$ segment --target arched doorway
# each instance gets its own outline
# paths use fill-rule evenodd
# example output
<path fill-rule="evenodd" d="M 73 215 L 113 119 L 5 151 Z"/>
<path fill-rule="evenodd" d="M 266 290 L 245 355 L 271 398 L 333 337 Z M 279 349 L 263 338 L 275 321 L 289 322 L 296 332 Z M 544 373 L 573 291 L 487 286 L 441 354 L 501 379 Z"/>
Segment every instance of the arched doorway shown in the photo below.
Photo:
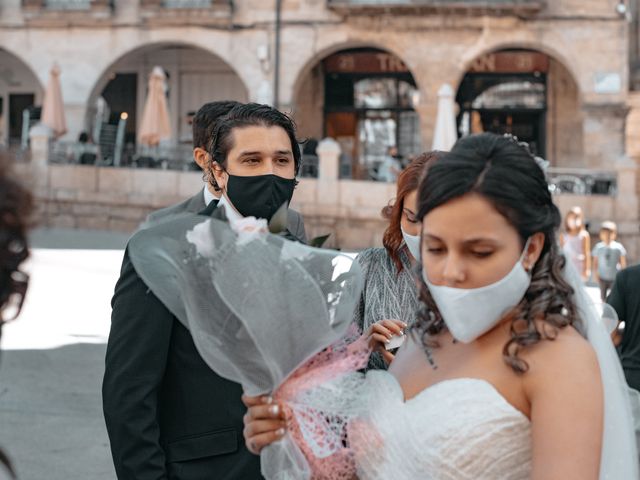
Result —
<path fill-rule="evenodd" d="M 31 69 L 15 56 L 4 49 L 0 49 L 0 144 L 11 147 L 20 146 L 28 137 L 28 126 L 40 118 L 40 107 L 43 96 L 43 89 L 38 79 Z"/>
<path fill-rule="evenodd" d="M 149 75 L 154 66 L 160 66 L 167 74 L 167 96 L 172 132 L 171 143 L 189 145 L 192 141 L 190 120 L 193 115 L 204 103 L 220 100 L 232 100 L 247 102 L 248 92 L 242 81 L 233 69 L 219 57 L 212 53 L 199 48 L 181 44 L 154 44 L 139 48 L 125 55 L 109 67 L 95 86 L 90 97 L 87 122 L 89 133 L 93 130 L 98 117 L 114 124 L 126 113 L 126 124 L 125 143 L 131 145 L 136 143 L 136 132 L 142 113 L 146 96 Z"/>
<path fill-rule="evenodd" d="M 546 158 L 555 166 L 577 166 L 583 163 L 582 124 L 578 87 L 568 70 L 559 62 L 547 54 L 532 49 L 505 49 L 486 54 L 474 61 L 460 83 L 456 99 L 459 106 L 458 127 L 460 136 L 485 131 L 497 133 L 509 133 L 528 143 L 534 153 Z"/>
<path fill-rule="evenodd" d="M 302 137 L 317 139 L 328 136 L 336 139 L 342 147 L 340 177 L 371 180 L 380 179 L 380 167 L 385 160 L 391 147 L 396 147 L 398 156 L 404 161 L 421 151 L 419 118 L 413 107 L 419 102 L 418 89 L 413 76 L 403 61 L 394 54 L 375 48 L 355 48 L 336 52 L 319 61 L 302 80 L 295 98 L 295 116 Z"/>

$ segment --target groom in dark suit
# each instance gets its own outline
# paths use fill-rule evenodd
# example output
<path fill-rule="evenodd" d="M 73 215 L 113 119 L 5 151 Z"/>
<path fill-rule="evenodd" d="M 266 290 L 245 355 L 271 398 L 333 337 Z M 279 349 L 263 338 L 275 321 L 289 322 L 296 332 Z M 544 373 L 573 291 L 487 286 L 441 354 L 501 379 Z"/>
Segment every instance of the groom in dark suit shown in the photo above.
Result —
<path fill-rule="evenodd" d="M 152 212 L 147 218 L 145 226 L 149 226 L 163 219 L 167 219 L 174 215 L 185 212 L 198 213 L 204 209 L 212 202 L 217 202 L 220 198 L 221 192 L 215 185 L 215 181 L 211 180 L 210 167 L 211 157 L 207 151 L 208 143 L 212 137 L 218 119 L 226 115 L 236 106 L 241 104 L 235 101 L 217 101 L 205 104 L 198 110 L 193 119 L 192 127 L 193 137 L 193 156 L 196 163 L 205 173 L 205 186 L 192 197 L 180 203 Z M 289 209 L 288 214 L 287 230 L 297 239 L 304 243 L 307 242 L 305 227 L 301 215 L 296 211 Z"/>
<path fill-rule="evenodd" d="M 246 450 L 242 436 L 244 408 L 240 399 L 242 392 L 239 385 L 222 378 L 209 369 L 198 353 L 189 331 L 167 309 L 141 279 L 126 252 L 112 302 L 112 323 L 107 349 L 103 393 L 103 407 L 118 479 L 152 480 L 261 479 L 259 459 Z M 222 193 L 220 207 L 212 203 L 200 214 L 232 219 L 248 215 L 269 219 L 281 204 L 291 200 L 300 163 L 300 156 L 293 124 L 289 118 L 271 107 L 249 104 L 236 106 L 217 126 L 210 149 L 214 161 L 212 174 Z"/>

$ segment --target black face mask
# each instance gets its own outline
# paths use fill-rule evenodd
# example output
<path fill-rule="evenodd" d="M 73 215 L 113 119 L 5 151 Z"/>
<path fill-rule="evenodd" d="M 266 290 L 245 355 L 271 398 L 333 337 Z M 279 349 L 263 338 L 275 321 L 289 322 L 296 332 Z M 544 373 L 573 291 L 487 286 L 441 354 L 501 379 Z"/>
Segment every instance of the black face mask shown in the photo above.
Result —
<path fill-rule="evenodd" d="M 288 179 L 272 174 L 253 176 L 237 176 L 229 174 L 226 189 L 227 196 L 237 211 L 245 217 L 252 216 L 270 220 L 277 210 L 285 203 L 289 204 L 293 195 L 296 183 L 295 179 Z"/>

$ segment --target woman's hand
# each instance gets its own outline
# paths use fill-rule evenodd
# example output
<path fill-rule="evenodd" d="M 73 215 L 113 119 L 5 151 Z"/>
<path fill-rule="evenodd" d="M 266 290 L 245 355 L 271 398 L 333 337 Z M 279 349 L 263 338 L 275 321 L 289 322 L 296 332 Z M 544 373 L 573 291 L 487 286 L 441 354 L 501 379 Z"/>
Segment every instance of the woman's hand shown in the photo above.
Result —
<path fill-rule="evenodd" d="M 386 346 L 394 336 L 400 336 L 404 335 L 404 329 L 408 328 L 405 323 L 399 320 L 383 320 L 376 323 L 372 324 L 367 333 L 368 343 L 372 350 L 380 352 L 386 363 L 389 364 L 393 361 L 394 355 L 387 350 Z"/>
<path fill-rule="evenodd" d="M 248 409 L 243 419 L 244 423 L 244 428 L 243 432 L 247 448 L 252 453 L 259 455 L 262 449 L 272 443 L 281 439 L 286 434 L 286 417 L 283 409 L 281 405 L 274 403 L 272 397 L 249 397 L 243 394 L 242 401 Z"/>

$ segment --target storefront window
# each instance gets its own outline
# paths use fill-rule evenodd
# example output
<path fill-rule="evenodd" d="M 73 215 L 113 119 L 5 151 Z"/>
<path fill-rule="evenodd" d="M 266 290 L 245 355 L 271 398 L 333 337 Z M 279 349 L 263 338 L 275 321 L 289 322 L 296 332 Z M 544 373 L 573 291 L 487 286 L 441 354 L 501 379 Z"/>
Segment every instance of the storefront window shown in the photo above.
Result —
<path fill-rule="evenodd" d="M 380 180 L 379 167 L 387 159 L 391 147 L 396 147 L 401 158 L 397 159 L 399 166 L 409 160 L 410 156 L 418 154 L 421 150 L 419 120 L 414 108 L 419 98 L 414 79 L 402 61 L 389 53 L 371 49 L 357 49 L 338 53 L 327 58 L 323 63 L 325 74 L 325 135 L 335 137 L 342 146 L 344 159 L 351 161 L 351 169 L 341 164 L 341 176 L 366 180 Z"/>
<path fill-rule="evenodd" d="M 535 154 L 545 157 L 547 98 L 547 75 L 549 68 L 549 58 L 542 53 L 526 50 L 511 50 L 492 53 L 477 60 L 463 79 L 459 88 L 456 100 L 459 106 L 458 127 L 460 136 L 487 131 L 500 134 L 507 133 L 517 136 L 520 140 L 528 143 Z"/>

